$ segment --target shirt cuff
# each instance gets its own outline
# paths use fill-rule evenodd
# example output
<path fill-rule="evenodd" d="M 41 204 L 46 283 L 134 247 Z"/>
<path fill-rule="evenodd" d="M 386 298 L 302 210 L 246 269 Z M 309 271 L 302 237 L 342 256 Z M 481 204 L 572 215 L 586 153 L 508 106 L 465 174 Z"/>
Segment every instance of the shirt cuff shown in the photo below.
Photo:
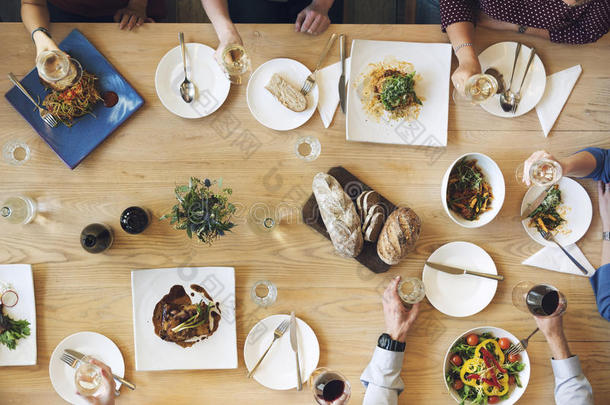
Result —
<path fill-rule="evenodd" d="M 559 360 L 551 359 L 551 361 L 553 372 L 556 378 L 560 380 L 566 380 L 578 376 L 582 374 L 582 370 L 580 362 L 578 356 L 574 355 L 574 356 L 564 359 Z"/>
<path fill-rule="evenodd" d="M 375 364 L 378 368 L 384 371 L 384 373 L 393 373 L 401 371 L 404 357 L 404 352 L 398 352 L 386 350 L 381 348 L 377 346 L 372 357 L 371 363 Z"/>

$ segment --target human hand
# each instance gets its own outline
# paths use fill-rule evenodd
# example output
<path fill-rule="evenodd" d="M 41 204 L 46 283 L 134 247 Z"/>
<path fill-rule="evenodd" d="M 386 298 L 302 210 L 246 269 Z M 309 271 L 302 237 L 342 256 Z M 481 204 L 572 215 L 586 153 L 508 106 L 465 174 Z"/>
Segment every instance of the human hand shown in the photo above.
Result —
<path fill-rule="evenodd" d="M 405 307 L 398 294 L 397 288 L 400 281 L 400 276 L 397 276 L 390 282 L 383 295 L 383 307 L 386 329 L 386 333 L 388 333 L 392 339 L 401 342 L 405 342 L 408 330 L 415 321 L 419 312 L 419 303 L 414 304 L 410 310 Z"/>
<path fill-rule="evenodd" d="M 563 316 L 561 315 L 555 316 L 541 317 L 533 316 L 540 331 L 546 336 L 547 340 L 556 338 L 560 338 L 564 336 L 563 323 L 562 324 Z"/>
<path fill-rule="evenodd" d="M 132 30 L 137 27 L 140 27 L 144 22 L 155 23 L 152 18 L 147 17 L 146 11 L 147 1 L 145 0 L 130 0 L 126 7 L 117 11 L 114 16 L 114 21 L 119 23 L 119 28 L 122 30 L 126 28 Z"/>
<path fill-rule="evenodd" d="M 531 154 L 529 158 L 524 162 L 522 178 L 527 187 L 531 186 L 531 181 L 529 173 L 532 165 L 536 162 L 542 159 L 547 159 L 555 161 L 559 161 L 555 157 L 546 151 L 540 150 Z M 563 170 L 563 165 L 560 164 Z"/>
<path fill-rule="evenodd" d="M 322 4 L 323 2 L 319 0 L 313 0 L 311 4 L 301 11 L 297 16 L 295 24 L 295 32 L 301 32 L 313 35 L 317 35 L 325 31 L 330 24 L 330 20 L 328 16 L 328 10 L 330 9 L 330 5 Z"/>
<path fill-rule="evenodd" d="M 463 93 L 464 91 L 466 81 L 473 75 L 481 73 L 481 67 L 478 59 L 475 54 L 475 56 L 461 59 L 458 67 L 453 73 L 451 77 L 454 86 L 456 90 Z M 460 51 L 466 51 L 463 47 Z"/>
<path fill-rule="evenodd" d="M 97 405 L 114 405 L 116 396 L 116 385 L 114 381 L 110 367 L 104 363 L 98 360 L 94 359 L 90 359 L 91 363 L 101 368 L 103 389 L 100 390 L 100 394 L 96 394 L 95 396 L 85 398 L 90 404 Z M 76 394 L 80 395 L 79 393 Z"/>
<path fill-rule="evenodd" d="M 225 48 L 230 45 L 235 44 L 242 45 L 243 47 L 243 42 L 239 34 L 233 26 L 232 28 L 224 32 L 218 34 L 220 42 L 217 48 L 214 56 L 217 62 L 221 67 L 224 71 L 223 66 L 222 55 Z"/>
<path fill-rule="evenodd" d="M 598 194 L 600 215 L 602 223 L 602 232 L 610 232 L 610 183 L 603 183 L 602 181 L 598 181 Z"/>

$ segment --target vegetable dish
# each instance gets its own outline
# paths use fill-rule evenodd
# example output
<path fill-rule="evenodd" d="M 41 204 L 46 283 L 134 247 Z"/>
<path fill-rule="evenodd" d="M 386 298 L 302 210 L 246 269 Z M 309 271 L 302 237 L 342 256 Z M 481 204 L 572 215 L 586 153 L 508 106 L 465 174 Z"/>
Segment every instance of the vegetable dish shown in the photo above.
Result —
<path fill-rule="evenodd" d="M 449 208 L 463 217 L 464 219 L 472 221 L 477 220 L 482 213 L 491 209 L 491 202 L 494 198 L 490 184 L 486 180 L 481 170 L 477 165 L 477 159 L 467 160 L 465 158 L 456 163 L 452 170 L 448 181 L 447 194 L 447 204 Z"/>

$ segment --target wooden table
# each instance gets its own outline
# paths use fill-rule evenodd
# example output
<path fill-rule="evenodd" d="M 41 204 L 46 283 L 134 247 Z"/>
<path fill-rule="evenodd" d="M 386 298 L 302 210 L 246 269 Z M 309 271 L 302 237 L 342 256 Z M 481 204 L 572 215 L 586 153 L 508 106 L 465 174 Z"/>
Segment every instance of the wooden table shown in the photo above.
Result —
<path fill-rule="evenodd" d="M 70 171 L 2 97 L 0 101 L 0 143 L 21 138 L 33 149 L 32 160 L 20 168 L 1 163 L 0 196 L 22 191 L 36 198 L 45 210 L 32 225 L 0 228 L 0 263 L 32 263 L 36 290 L 38 333 L 38 366 L 2 368 L 0 382 L 0 404 L 63 403 L 52 389 L 48 374 L 49 356 L 56 345 L 69 334 L 90 329 L 110 337 L 121 349 L 126 361 L 126 376 L 139 386 L 135 392 L 123 390 L 119 404 L 153 404 L 211 402 L 259 404 L 311 404 L 311 392 L 272 392 L 246 378 L 243 354 L 244 339 L 255 322 L 271 314 L 295 311 L 315 329 L 321 346 L 320 365 L 344 372 L 353 386 L 353 403 L 361 403 L 364 391 L 358 379 L 370 357 L 383 327 L 381 293 L 392 275 L 420 276 L 424 260 L 440 245 L 457 239 L 472 242 L 488 251 L 506 280 L 500 283 L 493 303 L 477 315 L 463 319 L 446 317 L 427 303 L 409 335 L 402 375 L 407 387 L 399 403 L 452 404 L 443 383 L 442 362 L 449 343 L 460 333 L 475 326 L 496 325 L 522 337 L 534 328 L 534 320 L 511 305 L 511 288 L 521 280 L 553 283 L 567 295 L 570 307 L 565 317 L 566 334 L 593 387 L 597 404 L 608 403 L 610 396 L 610 325 L 598 315 L 588 279 L 522 266 L 521 261 L 541 248 L 524 233 L 518 217 L 523 192 L 513 176 L 515 167 L 534 150 L 546 149 L 561 157 L 586 146 L 610 147 L 610 72 L 607 65 L 610 43 L 608 36 L 593 45 L 575 47 L 481 29 L 477 36 L 478 51 L 501 40 L 523 40 L 537 47 L 549 74 L 581 63 L 584 72 L 550 136 L 544 139 L 534 110 L 519 119 L 498 119 L 475 107 L 450 107 L 448 148 L 436 149 L 345 142 L 345 118 L 339 111 L 331 128 L 325 131 L 318 114 L 299 130 L 283 133 L 265 129 L 250 114 L 245 101 L 245 86 L 233 87 L 223 107 L 212 116 L 195 121 L 175 117 L 164 108 L 155 94 L 154 76 L 157 63 L 168 50 L 177 45 L 179 29 L 184 31 L 187 40 L 216 46 L 217 40 L 210 24 L 153 24 L 142 27 L 138 33 L 120 32 L 114 25 L 75 24 L 144 97 L 146 105 L 99 147 L 75 171 Z M 337 258 L 329 241 L 302 224 L 283 224 L 269 236 L 256 235 L 245 223 L 245 208 L 239 212 L 236 231 L 208 247 L 189 241 L 183 233 L 171 229 L 167 223 L 155 223 L 142 235 L 134 236 L 121 232 L 117 219 L 128 205 L 143 205 L 160 217 L 173 203 L 173 186 L 193 176 L 221 178 L 234 189 L 234 200 L 246 208 L 257 202 L 302 204 L 309 194 L 313 174 L 341 164 L 396 203 L 412 206 L 423 220 L 423 231 L 415 252 L 387 273 L 375 275 L 352 260 Z M 236 267 L 238 370 L 135 372 L 130 275 L 132 269 L 190 266 L 223 265 Z M 467 230 L 453 223 L 442 210 L 439 188 L 443 172 L 458 155 L 474 151 L 485 152 L 499 163 L 507 183 L 507 197 L 499 217 L 481 229 Z M 246 25 L 239 27 L 255 68 L 268 59 L 289 56 L 313 67 L 328 36 L 315 38 L 294 34 L 290 25 Z M 0 92 L 10 88 L 7 71 L 23 77 L 33 66 L 34 49 L 21 24 L 0 24 L 3 58 L 0 64 Z M 332 26 L 330 32 L 346 32 L 349 38 L 447 43 L 447 37 L 435 26 L 344 26 Z M 554 395 L 549 351 L 541 333 L 530 344 L 532 375 L 522 403 L 551 403 Z M 79 246 L 78 235 L 85 224 L 98 221 L 111 224 L 116 232 L 115 246 L 105 255 L 89 255 Z M 589 233 L 578 243 L 593 265 L 598 267 L 601 247 L 596 187 L 592 181 L 580 181 L 590 193 L 595 214 Z M 257 279 L 270 279 L 278 286 L 279 301 L 268 309 L 258 309 L 249 298 L 249 289 Z M 292 154 L 295 137 L 315 134 L 322 142 L 322 155 L 313 163 L 303 163 Z M 61 40 L 75 25 L 57 24 L 52 27 L 54 37 Z M 336 48 L 329 60 L 339 60 Z"/>

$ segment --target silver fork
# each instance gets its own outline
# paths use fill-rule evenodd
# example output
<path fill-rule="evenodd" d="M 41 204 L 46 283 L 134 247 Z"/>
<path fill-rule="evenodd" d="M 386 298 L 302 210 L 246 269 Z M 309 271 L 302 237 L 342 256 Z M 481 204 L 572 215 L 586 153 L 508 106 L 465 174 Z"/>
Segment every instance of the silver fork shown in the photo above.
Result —
<path fill-rule="evenodd" d="M 584 275 L 588 275 L 588 273 L 586 269 L 562 246 L 555 240 L 553 234 L 550 232 L 545 232 L 544 230 L 540 229 L 539 230 L 539 231 L 541 235 L 545 240 L 553 242 L 561 249 L 572 262 Z"/>
<path fill-rule="evenodd" d="M 79 365 L 80 360 L 73 356 L 65 352 L 63 352 L 60 358 L 63 362 L 69 366 L 74 369 L 78 368 L 78 363 Z M 120 395 L 120 391 L 115 389 L 115 395 L 118 396 Z M 118 381 L 116 376 L 113 374 L 114 379 Z"/>
<path fill-rule="evenodd" d="M 531 337 L 536 333 L 538 332 L 539 328 L 536 328 L 528 337 L 519 341 L 518 344 L 514 345 L 508 349 L 506 353 L 507 355 L 512 354 L 518 354 L 524 351 L 528 346 L 528 342 Z"/>
<path fill-rule="evenodd" d="M 273 340 L 267 349 L 252 369 L 248 374 L 248 378 L 250 378 L 256 370 L 271 348 L 277 339 L 283 336 L 289 325 L 289 320 L 287 319 L 280 323 L 274 332 L 274 336 Z"/>
<path fill-rule="evenodd" d="M 514 103 L 512 110 L 512 113 L 515 114 L 519 103 L 521 98 L 521 89 L 528 73 L 530 69 L 530 66 L 536 54 L 536 49 L 532 46 L 528 62 L 527 63 L 523 77 L 518 90 L 515 94 L 514 97 L 515 98 Z"/>
<path fill-rule="evenodd" d="M 20 89 L 20 90 L 37 108 L 39 112 L 41 118 L 48 126 L 52 127 L 56 127 L 58 124 L 58 122 L 54 116 L 47 110 L 38 105 L 38 104 L 21 84 L 17 79 L 11 71 L 8 75 L 11 82 Z"/>
<path fill-rule="evenodd" d="M 319 59 L 315 69 L 306 79 L 300 91 L 303 95 L 307 95 L 313 88 L 315 84 L 315 76 L 325 58 L 333 44 L 338 34 L 333 33 L 329 39 Z"/>

